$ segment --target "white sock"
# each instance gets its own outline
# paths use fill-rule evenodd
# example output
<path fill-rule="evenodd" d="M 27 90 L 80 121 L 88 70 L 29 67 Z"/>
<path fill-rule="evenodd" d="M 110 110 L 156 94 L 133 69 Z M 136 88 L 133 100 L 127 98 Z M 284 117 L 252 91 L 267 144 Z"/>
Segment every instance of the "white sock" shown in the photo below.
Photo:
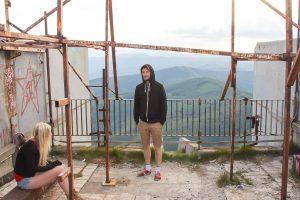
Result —
<path fill-rule="evenodd" d="M 151 165 L 150 164 L 146 164 L 145 168 L 147 171 L 151 171 Z"/>
<path fill-rule="evenodd" d="M 160 174 L 161 167 L 160 166 L 156 166 L 155 173 L 155 174 L 159 172 Z"/>

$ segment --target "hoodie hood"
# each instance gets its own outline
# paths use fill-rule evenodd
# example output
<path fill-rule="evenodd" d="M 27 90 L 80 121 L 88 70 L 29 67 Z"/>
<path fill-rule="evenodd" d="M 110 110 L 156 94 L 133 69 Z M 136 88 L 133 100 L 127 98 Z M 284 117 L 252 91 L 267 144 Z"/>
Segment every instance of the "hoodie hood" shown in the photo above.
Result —
<path fill-rule="evenodd" d="M 140 70 L 142 74 L 142 69 L 145 68 L 147 68 L 150 72 L 150 80 L 148 81 L 153 82 L 155 81 L 155 75 L 153 67 L 149 64 L 146 64 L 142 66 Z M 142 76 L 143 83 L 144 82 L 146 81 L 144 80 Z"/>

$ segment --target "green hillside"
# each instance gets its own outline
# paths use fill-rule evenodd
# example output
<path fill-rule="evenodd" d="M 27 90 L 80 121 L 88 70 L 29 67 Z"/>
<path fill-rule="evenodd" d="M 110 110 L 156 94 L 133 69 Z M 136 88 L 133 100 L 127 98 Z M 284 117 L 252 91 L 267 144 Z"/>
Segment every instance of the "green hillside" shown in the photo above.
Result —
<path fill-rule="evenodd" d="M 221 94 L 224 87 L 224 82 L 209 78 L 205 77 L 201 77 L 203 78 L 195 78 L 180 82 L 175 84 L 167 85 L 166 88 L 167 97 L 170 98 L 190 98 L 192 99 L 201 97 L 203 99 L 216 98 L 220 97 Z M 240 90 L 237 90 L 237 94 L 238 98 L 249 97 L 253 96 L 251 94 Z M 231 91 L 229 88 L 227 95 L 230 97 L 231 93 Z"/>
<path fill-rule="evenodd" d="M 192 98 L 201 96 L 202 97 L 209 96 L 207 98 L 211 97 L 218 98 L 223 88 L 229 72 L 222 71 L 218 71 L 202 70 L 196 68 L 188 67 L 173 67 L 156 71 L 156 80 L 163 84 L 165 88 L 170 89 L 170 92 L 167 92 L 168 98 Z M 118 77 L 119 85 L 119 92 L 123 98 L 133 98 L 134 90 L 137 84 L 141 83 L 142 79 L 140 74 L 131 75 L 123 76 Z M 252 86 L 252 72 L 242 71 L 238 73 L 237 80 L 237 85 L 240 90 L 240 96 L 251 96 Z M 102 79 L 94 79 L 90 81 L 90 85 L 101 85 Z M 97 96 L 102 96 L 101 88 L 93 88 Z M 110 78 L 110 88 L 114 88 L 113 84 L 113 80 L 114 79 Z M 190 88 L 194 90 L 195 92 L 191 92 Z M 199 81 L 192 80 L 196 78 Z M 204 88 L 206 84 L 208 88 Z M 201 89 L 196 87 L 201 86 Z M 178 91 L 181 90 L 182 94 Z M 189 85 L 188 87 L 185 85 Z"/>

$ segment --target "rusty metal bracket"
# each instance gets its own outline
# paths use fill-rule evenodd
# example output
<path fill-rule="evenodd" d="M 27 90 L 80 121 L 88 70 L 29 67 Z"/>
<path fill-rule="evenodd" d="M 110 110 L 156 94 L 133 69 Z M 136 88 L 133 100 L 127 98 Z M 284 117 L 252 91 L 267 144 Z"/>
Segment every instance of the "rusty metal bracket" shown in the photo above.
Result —
<path fill-rule="evenodd" d="M 10 59 L 11 60 L 12 60 L 20 56 L 21 56 L 21 52 L 17 51 L 14 51 L 14 53 L 10 55 L 12 56 L 8 58 Z"/>
<path fill-rule="evenodd" d="M 60 107 L 64 106 L 69 105 L 69 101 L 70 103 L 69 98 L 64 98 L 62 99 L 56 100 L 55 103 L 55 107 Z"/>

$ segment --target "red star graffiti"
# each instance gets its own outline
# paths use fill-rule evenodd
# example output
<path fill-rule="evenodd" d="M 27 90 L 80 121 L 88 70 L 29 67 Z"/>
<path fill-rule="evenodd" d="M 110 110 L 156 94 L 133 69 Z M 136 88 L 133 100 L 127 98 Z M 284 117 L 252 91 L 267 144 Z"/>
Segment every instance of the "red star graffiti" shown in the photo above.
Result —
<path fill-rule="evenodd" d="M 16 79 L 18 84 L 21 88 L 23 93 L 22 96 L 23 96 L 22 99 L 21 116 L 23 115 L 27 108 L 30 102 L 32 103 L 36 111 L 39 112 L 38 97 L 38 84 L 41 76 L 42 75 L 34 72 L 33 73 L 31 61 L 29 61 L 29 65 L 27 69 L 27 72 L 25 77 L 18 78 Z"/>

